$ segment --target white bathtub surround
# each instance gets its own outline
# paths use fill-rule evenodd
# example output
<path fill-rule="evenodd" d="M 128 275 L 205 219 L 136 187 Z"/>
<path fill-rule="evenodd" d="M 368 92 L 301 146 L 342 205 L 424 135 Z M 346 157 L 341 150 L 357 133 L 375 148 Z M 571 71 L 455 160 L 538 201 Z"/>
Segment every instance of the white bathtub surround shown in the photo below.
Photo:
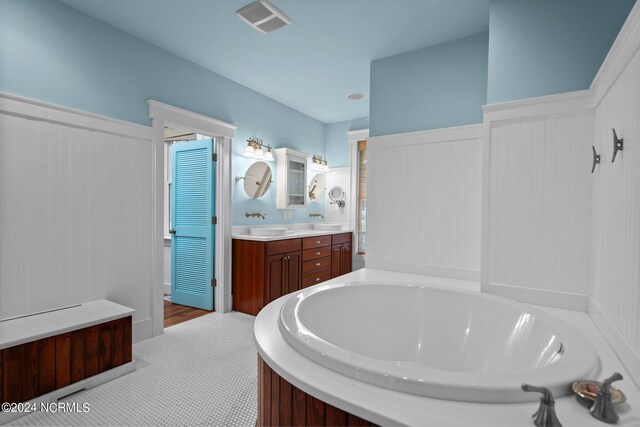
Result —
<path fill-rule="evenodd" d="M 11 425 L 22 426 L 46 425 L 51 426 L 174 426 L 180 425 L 201 426 L 255 426 L 257 410 L 257 393 L 256 352 L 252 337 L 253 317 L 238 313 L 212 313 L 166 329 L 164 334 L 133 345 L 133 356 L 137 367 L 136 371 L 94 388 L 64 398 L 65 403 L 90 404 L 90 413 L 65 412 L 49 413 L 37 412 L 14 421 Z"/>
<path fill-rule="evenodd" d="M 366 266 L 372 268 L 473 280 L 480 280 L 480 249 L 482 182 L 482 147 L 483 129 L 482 124 L 445 129 L 372 137 L 368 146 L 368 170 L 367 241 Z"/>
<path fill-rule="evenodd" d="M 279 330 L 278 320 L 282 306 L 290 299 L 296 299 L 295 293 L 275 301 L 263 309 L 256 320 L 254 330 L 259 351 L 264 360 L 281 376 L 297 387 L 332 405 L 379 424 L 386 425 L 454 425 L 531 426 L 531 416 L 539 406 L 537 402 L 503 404 L 497 403 L 478 404 L 437 399 L 408 394 L 375 386 L 338 373 L 319 365 L 291 347 Z M 621 417 L 620 425 L 633 425 L 640 416 L 640 411 L 634 403 L 640 401 L 640 391 L 629 378 L 629 374 L 586 313 L 543 307 L 535 307 L 515 304 L 546 318 L 549 313 L 568 323 L 585 335 L 594 346 L 600 359 L 601 371 L 594 377 L 600 379 L 616 371 L 621 372 L 625 380 L 617 385 L 627 394 L 629 404 L 616 407 Z M 479 291 L 479 283 L 372 270 L 367 268 L 330 281 L 318 288 L 346 281 L 377 281 L 431 284 L 452 289 L 464 289 L 466 293 Z M 590 416 L 587 409 L 577 403 L 573 397 L 567 396 L 556 399 L 556 409 L 559 419 L 566 426 L 602 426 L 600 422 Z M 380 340 L 380 345 L 385 344 L 385 340 Z"/>

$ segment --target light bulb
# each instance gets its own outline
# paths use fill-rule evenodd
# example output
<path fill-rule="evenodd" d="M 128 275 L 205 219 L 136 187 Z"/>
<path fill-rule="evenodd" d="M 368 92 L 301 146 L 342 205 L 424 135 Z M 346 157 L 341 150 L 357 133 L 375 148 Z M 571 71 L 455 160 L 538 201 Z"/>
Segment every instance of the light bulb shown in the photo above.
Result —
<path fill-rule="evenodd" d="M 247 157 L 254 157 L 254 148 L 250 145 L 248 144 L 245 149 L 243 154 Z"/>
<path fill-rule="evenodd" d="M 254 154 L 254 158 L 258 159 L 262 159 L 264 158 L 264 154 L 262 149 L 260 148 L 256 148 Z"/>
<path fill-rule="evenodd" d="M 264 160 L 271 161 L 275 160 L 274 159 L 271 149 L 268 149 L 266 153 L 264 155 Z"/>

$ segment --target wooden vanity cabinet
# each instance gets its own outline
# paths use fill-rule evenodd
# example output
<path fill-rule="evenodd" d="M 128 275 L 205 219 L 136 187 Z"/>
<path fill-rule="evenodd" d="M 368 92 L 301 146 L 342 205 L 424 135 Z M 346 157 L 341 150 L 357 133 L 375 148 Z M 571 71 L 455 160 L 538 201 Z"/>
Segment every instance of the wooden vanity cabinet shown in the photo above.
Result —
<path fill-rule="evenodd" d="M 256 315 L 267 304 L 283 295 L 320 283 L 351 271 L 351 247 L 352 235 L 350 232 L 333 235 L 278 240 L 266 242 L 237 239 L 232 241 L 233 310 L 249 314 Z"/>
<path fill-rule="evenodd" d="M 332 241 L 331 262 L 332 266 L 331 273 L 331 279 L 348 273 L 352 271 L 352 238 L 351 233 L 345 233 L 332 236 Z"/>
<path fill-rule="evenodd" d="M 297 238 L 265 242 L 236 239 L 232 239 L 232 280 L 233 310 L 248 314 L 255 315 L 267 304 L 285 294 L 300 289 L 301 274 L 302 266 L 301 259 L 302 239 Z"/>
<path fill-rule="evenodd" d="M 331 235 L 327 236 L 321 236 L 304 238 L 302 256 L 303 266 L 302 289 L 327 280 L 331 278 Z"/>
<path fill-rule="evenodd" d="M 301 257 L 300 252 L 292 252 L 288 253 L 269 256 L 266 260 L 266 279 L 265 284 L 266 290 L 265 294 L 266 296 L 265 305 L 283 295 L 300 289 L 301 271 Z"/>

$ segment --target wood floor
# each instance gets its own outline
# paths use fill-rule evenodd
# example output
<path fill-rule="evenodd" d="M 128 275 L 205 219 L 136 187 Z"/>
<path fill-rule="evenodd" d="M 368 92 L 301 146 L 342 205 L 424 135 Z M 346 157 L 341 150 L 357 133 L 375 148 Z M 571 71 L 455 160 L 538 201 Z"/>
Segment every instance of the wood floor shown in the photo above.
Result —
<path fill-rule="evenodd" d="M 200 309 L 171 303 L 171 302 L 164 300 L 164 327 L 167 328 L 192 319 L 211 313 L 210 311 Z"/>

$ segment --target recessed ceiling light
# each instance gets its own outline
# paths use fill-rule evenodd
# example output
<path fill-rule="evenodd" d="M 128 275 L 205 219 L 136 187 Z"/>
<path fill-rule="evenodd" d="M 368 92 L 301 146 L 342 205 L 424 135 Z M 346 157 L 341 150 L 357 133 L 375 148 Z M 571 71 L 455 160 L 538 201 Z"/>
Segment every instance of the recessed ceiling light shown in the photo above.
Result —
<path fill-rule="evenodd" d="M 360 93 L 351 93 L 347 95 L 347 98 L 350 100 L 358 100 L 363 99 L 364 95 Z"/>

